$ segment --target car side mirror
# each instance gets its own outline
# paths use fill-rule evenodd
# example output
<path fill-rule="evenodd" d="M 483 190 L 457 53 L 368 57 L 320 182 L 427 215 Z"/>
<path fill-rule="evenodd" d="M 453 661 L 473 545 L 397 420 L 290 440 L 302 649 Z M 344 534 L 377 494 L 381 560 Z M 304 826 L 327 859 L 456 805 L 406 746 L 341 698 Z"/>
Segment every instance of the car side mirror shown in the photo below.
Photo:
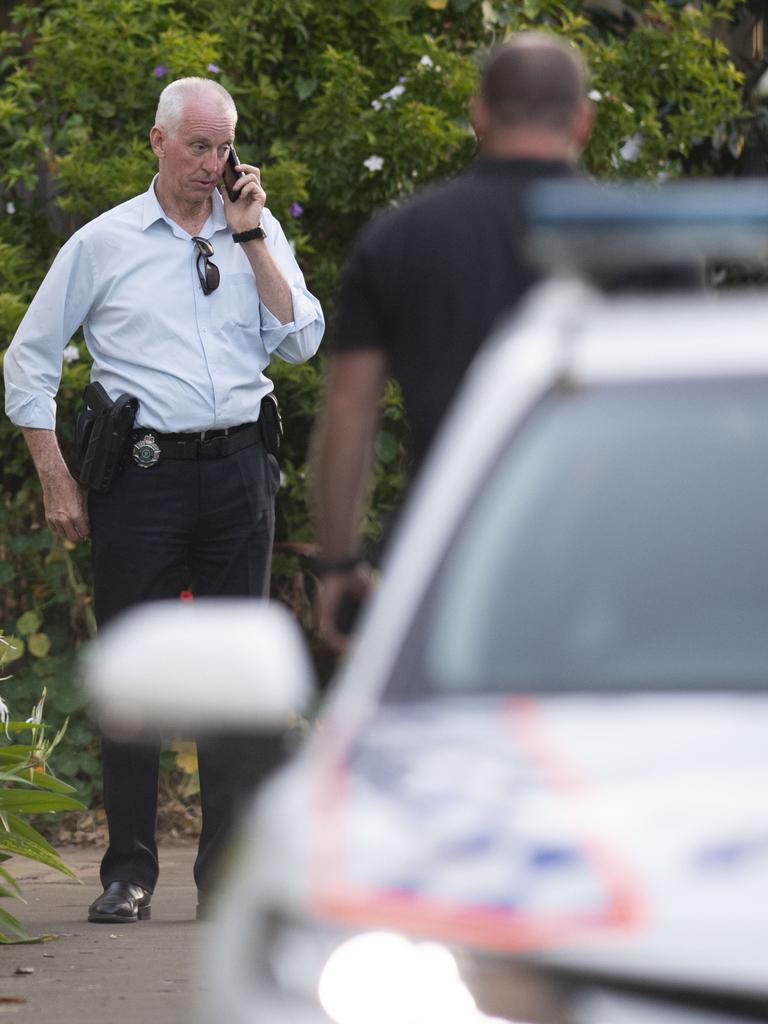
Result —
<path fill-rule="evenodd" d="M 170 601 L 147 603 L 128 610 L 105 626 L 88 646 L 81 660 L 81 676 L 94 712 L 104 732 L 122 739 L 173 731 L 178 732 L 227 734 L 280 731 L 306 706 L 314 690 L 314 674 L 306 642 L 294 617 L 283 605 L 263 599 L 196 598 L 190 602 Z"/>

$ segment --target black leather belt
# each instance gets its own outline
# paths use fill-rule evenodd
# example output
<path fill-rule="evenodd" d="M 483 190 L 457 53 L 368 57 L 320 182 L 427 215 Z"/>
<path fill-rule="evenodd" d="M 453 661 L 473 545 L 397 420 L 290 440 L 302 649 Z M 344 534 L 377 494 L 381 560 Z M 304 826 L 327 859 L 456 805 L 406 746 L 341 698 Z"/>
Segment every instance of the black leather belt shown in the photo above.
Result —
<path fill-rule="evenodd" d="M 148 468 L 156 464 L 161 458 L 176 459 L 207 459 L 224 457 L 261 442 L 261 430 L 258 423 L 250 423 L 228 428 L 192 433 L 159 433 L 149 428 L 139 428 L 131 433 L 131 453 L 133 461 L 142 468 Z"/>

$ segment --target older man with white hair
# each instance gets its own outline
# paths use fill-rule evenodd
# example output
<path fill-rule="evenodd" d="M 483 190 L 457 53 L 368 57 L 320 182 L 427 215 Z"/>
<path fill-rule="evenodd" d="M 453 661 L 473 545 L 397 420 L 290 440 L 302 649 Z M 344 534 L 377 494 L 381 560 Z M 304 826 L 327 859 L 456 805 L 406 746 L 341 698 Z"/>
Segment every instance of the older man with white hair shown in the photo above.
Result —
<path fill-rule="evenodd" d="M 146 192 L 106 212 L 76 232 L 59 252 L 20 326 L 5 358 L 6 414 L 21 428 L 39 475 L 48 526 L 68 541 L 92 540 L 95 610 L 100 625 L 127 607 L 147 600 L 178 597 L 190 585 L 195 595 L 263 596 L 268 587 L 279 471 L 266 421 L 272 384 L 264 373 L 273 354 L 293 364 L 310 358 L 318 348 L 325 324 L 318 301 L 309 293 L 281 226 L 266 208 L 259 168 L 237 163 L 231 195 L 218 187 L 233 146 L 238 115 L 232 98 L 217 82 L 187 77 L 169 84 L 162 93 L 149 139 L 160 169 Z M 103 741 L 104 795 L 110 844 L 101 865 L 102 894 L 90 907 L 88 920 L 113 924 L 147 918 L 159 870 L 155 834 L 159 747 Z M 90 490 L 86 499 L 61 454 L 55 434 L 56 404 L 64 348 L 80 326 L 93 361 L 92 378 L 112 401 L 129 394 L 139 404 L 121 468 L 108 491 Z M 202 900 L 211 888 L 212 867 L 229 832 L 242 783 L 241 768 L 221 746 L 201 744 L 198 749 L 203 827 L 194 874 Z"/>

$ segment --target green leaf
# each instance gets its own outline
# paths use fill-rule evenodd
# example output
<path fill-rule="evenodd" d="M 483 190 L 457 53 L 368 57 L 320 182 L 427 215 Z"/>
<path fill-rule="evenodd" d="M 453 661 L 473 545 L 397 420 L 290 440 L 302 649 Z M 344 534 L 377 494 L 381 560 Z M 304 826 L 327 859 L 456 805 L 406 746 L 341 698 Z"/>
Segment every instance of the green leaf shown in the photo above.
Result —
<path fill-rule="evenodd" d="M 394 461 L 397 456 L 399 448 L 397 440 L 392 433 L 386 430 L 379 431 L 376 443 L 376 452 L 379 462 L 386 465 Z"/>
<path fill-rule="evenodd" d="M 21 838 L 24 838 L 46 850 L 55 857 L 59 856 L 55 848 L 30 824 L 25 820 L 13 814 L 5 815 L 8 826 L 8 831 L 13 834 Z M 0 874 L 4 873 L 4 869 L 0 868 Z"/>
<path fill-rule="evenodd" d="M 28 776 L 31 770 L 31 766 L 28 762 L 20 765 L 18 771 L 0 771 L 0 783 L 8 783 L 25 786 L 34 789 L 34 783 Z M 0 788 L 0 796 L 4 791 Z"/>
<path fill-rule="evenodd" d="M 8 664 L 21 658 L 25 652 L 25 642 L 20 638 L 11 636 L 3 638 L 7 641 L 7 646 L 3 645 L 3 655 L 4 663 Z M 2 578 L 2 563 L 0 563 L 0 583 L 6 582 Z"/>
<path fill-rule="evenodd" d="M 45 772 L 35 771 L 32 781 L 33 786 L 45 791 L 63 794 L 73 794 L 77 792 L 75 787 Z"/>
<path fill-rule="evenodd" d="M 67 866 L 55 852 L 51 853 L 46 844 L 33 841 L 25 837 L 7 833 L 0 832 L 0 848 L 18 856 L 22 856 L 48 866 L 76 881 L 80 881 L 76 874 Z"/>
<path fill-rule="evenodd" d="M 317 79 L 313 78 L 307 78 L 297 77 L 294 84 L 297 97 L 301 100 L 305 100 L 314 93 L 318 85 Z"/>
<path fill-rule="evenodd" d="M 27 643 L 28 649 L 32 655 L 38 658 L 44 658 L 49 652 L 51 648 L 51 643 L 49 637 L 44 633 L 32 633 L 28 638 Z"/>
<path fill-rule="evenodd" d="M 7 885 L 3 888 L 7 891 L 4 893 L 12 898 L 18 898 L 23 900 L 21 893 L 21 887 L 15 878 L 4 868 L 0 868 L 0 878 L 4 879 Z"/>
<path fill-rule="evenodd" d="M 0 771 L 18 766 L 22 766 L 29 763 L 32 753 L 32 748 L 27 745 L 18 745 L 14 744 L 0 749 Z"/>
<path fill-rule="evenodd" d="M 31 937 L 28 934 L 17 918 L 3 909 L 0 909 L 0 927 L 9 932 L 22 941 L 29 941 Z M 8 943 L 9 939 L 0 935 L 0 943 Z"/>
<path fill-rule="evenodd" d="M 64 795 L 32 790 L 26 791 L 19 789 L 0 789 L 0 810 L 6 810 L 33 814 L 69 810 L 85 810 L 84 806 L 80 801 Z"/>
<path fill-rule="evenodd" d="M 19 635 L 24 636 L 37 632 L 42 624 L 42 618 L 38 612 L 34 610 L 29 610 L 23 614 L 17 619 L 16 628 Z"/>

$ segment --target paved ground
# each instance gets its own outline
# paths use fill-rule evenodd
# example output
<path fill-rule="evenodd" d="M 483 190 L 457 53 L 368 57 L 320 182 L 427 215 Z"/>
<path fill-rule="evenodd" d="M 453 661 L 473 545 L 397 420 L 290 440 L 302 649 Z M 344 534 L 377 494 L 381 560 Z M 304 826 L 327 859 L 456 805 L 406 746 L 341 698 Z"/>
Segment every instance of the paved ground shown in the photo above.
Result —
<path fill-rule="evenodd" d="M 190 1024 L 198 986 L 198 964 L 201 942 L 208 926 L 195 922 L 196 890 L 192 876 L 195 846 L 161 846 L 160 857 L 161 878 L 152 903 L 152 920 L 119 926 L 88 924 L 85 917 L 88 904 L 99 894 L 98 869 L 102 849 L 93 847 L 61 848 L 62 858 L 82 879 L 82 886 L 47 868 L 14 857 L 9 866 L 22 888 L 27 905 L 11 900 L 2 900 L 2 907 L 15 914 L 31 934 L 53 934 L 59 937 L 52 941 L 33 945 L 0 946 L 0 1018 L 23 1024 L 184 1024 Z"/>

